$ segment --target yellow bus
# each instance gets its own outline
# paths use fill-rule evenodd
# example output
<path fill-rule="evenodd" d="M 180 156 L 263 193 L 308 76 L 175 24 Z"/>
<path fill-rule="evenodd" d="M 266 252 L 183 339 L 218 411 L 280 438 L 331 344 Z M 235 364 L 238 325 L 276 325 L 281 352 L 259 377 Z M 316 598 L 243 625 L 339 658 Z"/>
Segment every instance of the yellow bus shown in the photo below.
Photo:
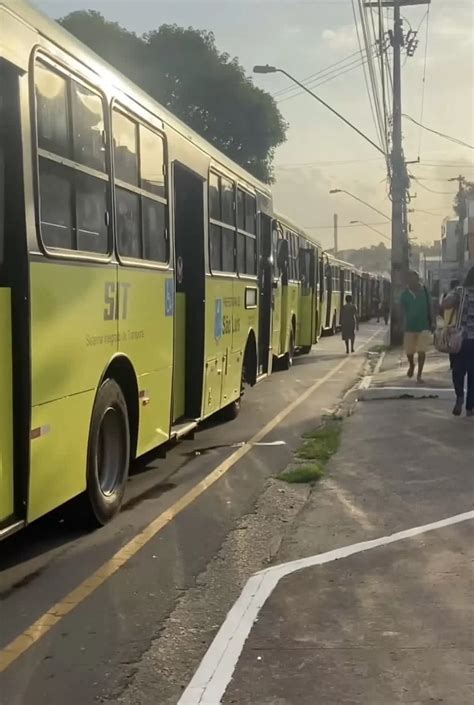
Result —
<path fill-rule="evenodd" d="M 0 356 L 0 536 L 6 535 L 72 498 L 80 497 L 83 514 L 99 525 L 112 518 L 122 501 L 130 460 L 191 429 L 201 420 L 220 410 L 229 418 L 238 414 L 243 383 L 255 384 L 257 378 L 272 372 L 272 202 L 270 190 L 205 142 L 62 29 L 20 0 L 0 0 Z"/>
<path fill-rule="evenodd" d="M 295 352 L 306 354 L 310 352 L 312 346 L 320 337 L 320 315 L 318 299 L 319 285 L 319 263 L 322 251 L 321 245 L 317 241 L 312 239 L 300 228 L 285 217 L 276 215 L 274 230 L 276 234 L 274 259 L 276 264 L 275 272 L 273 314 L 273 356 L 285 368 L 291 366 Z"/>

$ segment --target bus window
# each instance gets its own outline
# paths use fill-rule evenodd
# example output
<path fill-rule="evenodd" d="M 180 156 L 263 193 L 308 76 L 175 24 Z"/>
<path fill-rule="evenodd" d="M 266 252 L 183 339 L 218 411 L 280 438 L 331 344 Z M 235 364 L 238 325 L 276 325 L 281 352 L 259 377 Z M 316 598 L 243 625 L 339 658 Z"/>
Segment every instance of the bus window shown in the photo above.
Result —
<path fill-rule="evenodd" d="M 233 181 L 211 172 L 209 179 L 209 216 L 210 222 L 209 235 L 210 259 L 211 271 L 236 272 L 235 249 L 236 226 L 235 221 L 235 186 Z"/>
<path fill-rule="evenodd" d="M 117 236 L 119 254 L 123 257 L 167 264 L 169 260 L 169 247 L 166 224 L 167 220 L 166 188 L 164 174 L 164 144 L 162 136 L 116 109 L 113 114 L 113 133 L 115 180 Z"/>
<path fill-rule="evenodd" d="M 103 101 L 99 95 L 41 62 L 37 62 L 35 70 L 35 86 L 39 165 L 40 227 L 43 243 L 48 248 L 106 254 L 110 251 L 108 219 L 108 176 L 106 172 Z M 60 157 L 67 157 L 69 164 L 58 163 Z"/>
<path fill-rule="evenodd" d="M 237 271 L 242 274 L 255 276 L 257 271 L 256 248 L 256 200 L 254 196 L 239 188 L 237 190 L 237 226 L 238 230 L 237 237 Z"/>

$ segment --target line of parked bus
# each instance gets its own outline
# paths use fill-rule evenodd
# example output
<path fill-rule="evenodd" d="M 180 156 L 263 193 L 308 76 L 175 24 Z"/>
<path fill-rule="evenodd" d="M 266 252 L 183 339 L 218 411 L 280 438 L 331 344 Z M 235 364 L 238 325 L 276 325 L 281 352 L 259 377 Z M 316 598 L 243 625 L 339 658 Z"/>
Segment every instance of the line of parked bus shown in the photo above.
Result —
<path fill-rule="evenodd" d="M 375 288 L 389 285 L 324 253 L 320 245 L 295 225 L 274 213 L 271 190 L 223 155 L 63 30 L 21 0 L 0 0 L 0 395 L 0 539 L 74 497 L 84 516 L 101 525 L 110 519 L 121 505 L 131 460 L 193 429 L 201 420 L 219 411 L 230 419 L 239 411 L 243 386 L 271 373 L 274 359 L 289 367 L 296 351 L 307 353 L 323 332 L 336 332 L 344 295 L 351 292 L 364 320 L 370 317 Z"/>

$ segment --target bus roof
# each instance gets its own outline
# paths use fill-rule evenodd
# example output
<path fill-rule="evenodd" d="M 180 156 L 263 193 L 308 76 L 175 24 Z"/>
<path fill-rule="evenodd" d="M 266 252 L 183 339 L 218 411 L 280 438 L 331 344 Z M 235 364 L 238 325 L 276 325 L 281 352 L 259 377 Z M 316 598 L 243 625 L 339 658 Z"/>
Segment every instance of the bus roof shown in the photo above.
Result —
<path fill-rule="evenodd" d="M 262 192 L 271 197 L 270 187 L 252 175 L 212 145 L 148 94 L 70 33 L 55 21 L 48 18 L 45 14 L 31 6 L 26 0 L 0 0 L 0 11 L 5 10 L 18 18 L 23 22 L 98 75 L 102 77 L 106 76 L 112 85 L 153 113 L 167 125 L 223 166 L 227 168 Z M 16 46 L 15 38 L 11 39 Z"/>
<path fill-rule="evenodd" d="M 297 225 L 287 217 L 279 213 L 275 213 L 275 218 L 281 223 L 285 226 L 292 230 L 299 235 L 303 237 L 314 245 L 322 249 L 321 243 L 313 236 L 309 234 L 299 226 Z"/>

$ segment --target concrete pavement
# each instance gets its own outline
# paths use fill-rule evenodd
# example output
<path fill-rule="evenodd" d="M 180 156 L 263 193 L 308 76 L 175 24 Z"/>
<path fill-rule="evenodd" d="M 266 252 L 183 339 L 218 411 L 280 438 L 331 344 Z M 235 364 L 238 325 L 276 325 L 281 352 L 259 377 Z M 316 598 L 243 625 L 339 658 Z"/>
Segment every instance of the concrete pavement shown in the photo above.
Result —
<path fill-rule="evenodd" d="M 460 523 L 449 525 L 449 518 L 472 510 L 474 503 L 474 420 L 451 416 L 451 402 L 441 399 L 400 399 L 360 402 L 352 416 L 344 421 L 342 448 L 330 463 L 328 476 L 315 487 L 283 543 L 276 561 L 294 561 L 448 518 L 448 525 L 368 550 L 292 573 L 278 582 L 267 598 L 249 595 L 249 610 L 240 605 L 241 619 L 226 620 L 220 634 L 221 659 L 198 670 L 194 682 L 202 685 L 200 698 L 186 691 L 181 703 L 213 705 L 394 705 L 425 705 L 442 702 L 446 705 L 470 705 L 474 702 L 473 519 L 463 517 Z M 409 390 L 416 387 L 407 377 L 398 353 L 390 352 L 373 383 L 382 386 L 400 382 Z M 437 387 L 448 389 L 449 371 L 447 358 L 430 353 L 426 378 Z M 251 606 L 260 600 L 258 619 L 249 625 Z M 239 640 L 250 630 L 240 652 Z"/>

